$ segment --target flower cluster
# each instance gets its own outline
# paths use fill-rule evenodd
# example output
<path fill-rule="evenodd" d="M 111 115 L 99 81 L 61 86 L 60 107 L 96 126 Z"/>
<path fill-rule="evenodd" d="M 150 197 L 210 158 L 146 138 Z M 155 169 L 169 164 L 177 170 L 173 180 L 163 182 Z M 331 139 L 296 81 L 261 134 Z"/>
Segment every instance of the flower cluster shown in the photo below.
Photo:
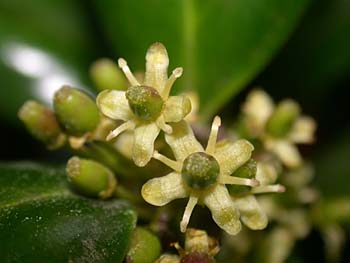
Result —
<path fill-rule="evenodd" d="M 100 92 L 95 101 L 86 93 L 65 85 L 56 92 L 53 99 L 53 109 L 34 101 L 27 101 L 19 111 L 19 116 L 33 136 L 44 143 L 50 149 L 57 149 L 65 146 L 76 155 L 67 162 L 66 171 L 71 188 L 86 196 L 105 199 L 115 196 L 131 200 L 142 219 L 149 223 L 149 227 L 160 236 L 171 233 L 170 221 L 178 218 L 176 199 L 185 199 L 187 204 L 181 212 L 180 231 L 186 233 L 185 250 L 175 243 L 180 256 L 164 254 L 155 262 L 161 263 L 194 262 L 212 262 L 219 249 L 216 242 L 203 231 L 187 228 L 196 205 L 204 206 L 210 210 L 213 221 L 226 232 L 228 243 L 248 239 L 247 244 L 254 250 L 245 231 L 235 238 L 242 228 L 242 224 L 253 230 L 263 230 L 270 220 L 274 222 L 264 243 L 269 249 L 258 249 L 266 252 L 267 262 L 280 262 L 287 257 L 294 241 L 305 236 L 311 227 L 309 211 L 303 206 L 316 200 L 317 192 L 308 185 L 312 173 L 301 157 L 296 144 L 313 142 L 316 125 L 314 119 L 302 115 L 298 104 L 288 99 L 275 104 L 263 90 L 253 90 L 248 96 L 243 106 L 238 132 L 240 138 L 233 141 L 219 138 L 221 119 L 218 115 L 213 120 L 205 148 L 199 141 L 205 141 L 206 128 L 191 129 L 198 117 L 198 95 L 193 92 L 171 95 L 171 90 L 177 78 L 181 77 L 183 69 L 178 67 L 168 76 L 169 57 L 166 48 L 160 43 L 153 43 L 147 51 L 145 73 L 132 73 L 125 59 L 120 58 L 117 63 L 108 59 L 101 59 L 92 66 L 91 73 L 93 81 Z M 149 245 L 157 248 L 149 255 L 154 261 L 160 254 L 160 241 L 146 228 L 135 229 L 134 238 L 139 242 L 133 243 L 127 256 L 128 260 L 138 262 L 135 258 L 144 258 L 142 246 Z M 260 194 L 285 192 L 285 185 L 289 191 L 278 200 L 279 195 L 266 195 L 261 198 Z M 145 201 L 154 206 L 161 207 L 156 214 L 149 210 L 151 206 L 145 206 Z M 229 128 L 224 133 L 233 138 L 236 132 Z M 282 243 L 278 252 L 273 251 L 276 243 Z M 247 256 L 249 248 L 243 253 L 234 253 L 240 256 Z M 162 218 L 165 213 L 168 218 Z"/>
<path fill-rule="evenodd" d="M 190 126 L 184 118 L 190 113 L 191 107 L 190 99 L 183 96 L 169 96 L 170 90 L 176 78 L 180 77 L 182 73 L 182 68 L 176 68 L 170 77 L 166 76 L 169 61 L 166 49 L 161 43 L 155 43 L 148 50 L 146 56 L 146 69 L 144 83 L 141 84 L 131 72 L 124 59 L 117 60 L 119 65 L 131 85 L 126 91 L 108 90 L 101 92 L 97 98 L 97 104 L 102 113 L 111 119 L 125 121 L 107 136 L 107 140 L 110 140 L 127 130 L 132 130 L 134 134 L 133 138 L 132 157 L 136 165 L 145 166 L 152 158 L 157 159 L 170 167 L 174 171 L 164 176 L 151 179 L 143 185 L 141 193 L 143 198 L 152 205 L 162 206 L 175 199 L 189 197 L 180 225 L 181 232 L 185 232 L 193 210 L 196 204 L 203 204 L 209 208 L 216 223 L 229 234 L 237 234 L 241 229 L 240 218 L 249 227 L 253 229 L 263 229 L 267 223 L 266 217 L 253 196 L 255 192 L 269 191 L 270 188 L 258 188 L 259 181 L 254 178 L 256 171 L 250 173 L 249 178 L 242 176 L 234 176 L 235 171 L 249 162 L 254 148 L 251 143 L 243 139 L 232 143 L 227 141 L 217 142 L 218 131 L 221 121 L 219 117 L 215 117 L 207 145 L 205 149 L 196 139 Z M 154 150 L 154 142 L 162 129 L 165 133 L 165 140 L 172 150 L 176 160 L 172 160 Z M 253 188 L 248 195 L 240 196 L 230 193 L 228 187 L 232 185 Z M 231 192 L 236 192 L 233 186 Z"/>
<path fill-rule="evenodd" d="M 74 157 L 67 163 L 67 171 L 70 183 L 81 193 L 106 199 L 115 193 L 133 199 L 137 198 L 123 189 L 122 182 L 113 178 L 113 172 L 123 173 L 120 168 L 123 164 L 114 154 L 112 148 L 117 151 L 121 144 L 131 149 L 131 158 L 138 167 L 145 167 L 152 159 L 156 159 L 172 169 L 167 175 L 149 179 L 142 187 L 141 194 L 145 201 L 156 206 L 163 206 L 176 199 L 189 198 L 180 225 L 181 232 L 186 232 L 192 212 L 197 204 L 206 206 L 211 212 L 213 219 L 217 225 L 232 236 L 241 231 L 241 222 L 251 229 L 264 229 L 267 224 L 267 217 L 255 198 L 255 194 L 270 192 L 281 192 L 285 189 L 267 177 L 262 164 L 256 162 L 252 157 L 254 147 L 246 138 L 234 141 L 224 140 L 218 141 L 218 135 L 221 119 L 217 115 L 214 119 L 205 149 L 196 138 L 190 125 L 196 118 L 197 107 L 196 96 L 192 94 L 171 96 L 170 92 L 175 80 L 181 76 L 183 71 L 181 67 L 175 68 L 168 77 L 169 60 L 166 48 L 160 43 L 155 43 L 149 47 L 146 56 L 146 68 L 143 80 L 129 69 L 126 60 L 119 58 L 117 66 L 113 61 L 103 60 L 93 66 L 91 72 L 95 82 L 101 91 L 98 95 L 95 104 L 85 93 L 65 86 L 56 92 L 54 99 L 54 112 L 41 105 L 31 104 L 25 105 L 20 112 L 20 116 L 34 136 L 46 143 L 49 147 L 54 148 L 65 144 L 66 139 L 77 154 L 84 158 Z M 262 118 L 269 116 L 273 131 L 276 125 L 274 119 L 281 120 L 279 112 L 276 117 L 272 114 L 272 107 L 264 96 L 259 95 L 257 100 L 255 95 L 244 108 L 249 117 L 254 119 L 253 124 L 260 123 L 265 124 L 253 109 L 256 103 L 266 103 L 265 108 L 271 108 Z M 166 145 L 172 150 L 175 161 L 160 153 L 162 149 L 154 145 L 161 131 L 163 131 Z M 283 146 L 271 146 L 282 143 L 262 133 L 269 148 L 278 149 Z M 298 141 L 307 140 L 299 133 L 294 133 L 288 137 Z M 109 143 L 105 145 L 90 143 L 100 140 L 102 136 Z M 296 126 L 305 130 L 303 123 Z M 121 137 L 126 138 L 127 142 L 120 142 Z M 93 159 L 102 160 L 102 164 L 97 163 Z M 275 111 L 280 111 L 278 106 Z M 123 168 L 132 170 L 135 168 Z"/>
<path fill-rule="evenodd" d="M 300 115 L 300 108 L 298 104 L 292 100 L 288 99 L 282 101 L 275 105 L 269 95 L 261 90 L 253 90 L 248 96 L 242 108 L 243 114 L 243 119 L 244 133 L 247 137 L 260 139 L 265 148 L 278 156 L 285 166 L 292 168 L 299 167 L 302 163 L 302 159 L 298 150 L 295 144 L 305 144 L 314 142 L 314 134 L 316 127 L 316 123 L 311 117 Z"/>

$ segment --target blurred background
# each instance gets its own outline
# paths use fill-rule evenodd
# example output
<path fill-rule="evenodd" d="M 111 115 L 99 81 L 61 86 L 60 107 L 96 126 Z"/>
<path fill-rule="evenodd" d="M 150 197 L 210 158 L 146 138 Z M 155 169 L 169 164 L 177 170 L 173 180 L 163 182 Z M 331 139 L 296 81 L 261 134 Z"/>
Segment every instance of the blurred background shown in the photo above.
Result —
<path fill-rule="evenodd" d="M 44 146 L 31 138 L 17 118 L 17 110 L 27 99 L 35 99 L 50 105 L 53 92 L 65 83 L 95 93 L 89 75 L 89 67 L 97 58 L 108 57 L 115 60 L 120 56 L 126 58 L 133 70 L 143 70 L 144 64 L 143 56 L 148 46 L 155 41 L 160 41 L 168 48 L 171 69 L 180 66 L 184 67 L 184 75 L 175 87 L 176 91 L 195 90 L 200 94 L 201 109 L 200 114 L 203 123 L 219 112 L 228 124 L 234 122 L 241 103 L 252 88 L 261 86 L 277 101 L 288 96 L 300 102 L 305 114 L 313 116 L 318 121 L 317 144 L 300 149 L 314 163 L 316 172 L 315 183 L 326 199 L 350 196 L 350 170 L 347 162 L 350 156 L 350 126 L 348 110 L 350 75 L 350 0 L 208 0 L 204 1 L 196 0 L 102 0 L 96 1 L 62 0 L 58 1 L 34 0 L 29 1 L 11 0 L 0 0 L 0 132 L 2 140 L 0 150 L 0 160 L 34 160 L 42 162 L 62 162 L 67 159 L 64 152 L 48 153 Z M 310 262 L 323 262 L 322 253 L 315 253 L 324 246 L 316 230 L 296 248 Z M 349 230 L 342 262 L 350 262 Z"/>

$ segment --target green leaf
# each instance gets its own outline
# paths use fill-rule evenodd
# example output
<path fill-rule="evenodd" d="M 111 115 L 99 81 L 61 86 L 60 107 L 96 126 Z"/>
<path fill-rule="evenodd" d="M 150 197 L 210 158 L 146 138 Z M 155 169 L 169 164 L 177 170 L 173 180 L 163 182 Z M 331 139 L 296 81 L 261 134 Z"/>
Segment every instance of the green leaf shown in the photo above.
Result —
<path fill-rule="evenodd" d="M 0 4 L 0 77 L 2 86 L 0 100 L 0 117 L 12 122 L 17 120 L 16 116 L 18 108 L 28 99 L 34 99 L 49 105 L 54 91 L 64 84 L 75 85 L 80 88 L 85 87 L 88 66 L 96 55 L 93 39 L 87 18 L 82 11 L 82 7 L 79 2 L 66 0 L 57 1 L 34 0 L 29 2 L 18 0 L 2 0 Z"/>
<path fill-rule="evenodd" d="M 349 50 L 350 42 L 350 36 L 349 32 L 350 24 L 350 2 L 342 0 L 318 0 L 313 2 L 297 30 L 283 50 L 271 65 L 269 69 L 265 72 L 260 80 L 267 88 L 285 96 L 297 96 L 307 104 L 310 103 L 318 107 L 324 107 L 324 101 L 329 100 L 330 92 L 343 78 L 347 85 L 347 80 L 350 70 L 350 54 Z"/>
<path fill-rule="evenodd" d="M 250 82 L 252 79 L 269 61 L 291 33 L 310 1 L 306 0 L 289 1 L 271 0 L 246 0 L 224 1 L 210 0 L 206 1 L 194 0 L 170 0 L 166 1 L 156 0 L 117 0 L 102 0 L 94 2 L 98 8 L 105 31 L 112 42 L 116 51 L 130 62 L 131 67 L 137 70 L 143 70 L 145 52 L 148 46 L 154 42 L 159 41 L 165 44 L 168 49 L 172 68 L 179 66 L 184 66 L 184 75 L 176 86 L 178 90 L 195 89 L 200 93 L 202 117 L 208 118 Z"/>
<path fill-rule="evenodd" d="M 337 132 L 332 141 L 327 143 L 322 146 L 324 147 L 319 147 L 315 157 L 315 181 L 325 197 L 329 197 L 350 196 L 349 183 L 350 185 L 349 168 L 350 144 L 350 129 L 348 128 L 338 132 Z"/>
<path fill-rule="evenodd" d="M 109 201 L 101 201 L 83 198 L 71 193 L 67 187 L 64 170 L 51 168 L 29 163 L 13 163 L 11 164 L 0 164 L 0 254 L 1 262 L 33 262 L 37 263 L 46 262 L 99 262 L 103 263 L 112 262 L 122 262 L 127 250 L 130 239 L 135 226 L 136 216 L 127 204 L 117 200 Z"/>

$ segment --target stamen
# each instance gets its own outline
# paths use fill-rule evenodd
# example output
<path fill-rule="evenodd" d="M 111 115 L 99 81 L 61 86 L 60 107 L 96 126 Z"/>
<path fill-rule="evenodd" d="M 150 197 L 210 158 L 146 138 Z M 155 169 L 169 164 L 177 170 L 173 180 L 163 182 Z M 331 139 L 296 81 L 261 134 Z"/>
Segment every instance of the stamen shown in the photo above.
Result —
<path fill-rule="evenodd" d="M 128 121 L 117 127 L 117 128 L 110 132 L 106 138 L 107 141 L 109 141 L 114 138 L 116 137 L 121 133 L 129 129 L 131 129 L 135 127 L 135 125 L 133 121 Z"/>
<path fill-rule="evenodd" d="M 132 86 L 140 86 L 140 84 L 133 74 L 130 70 L 125 59 L 121 58 L 118 59 L 118 64 L 120 68 L 121 68 L 128 80 Z"/>
<path fill-rule="evenodd" d="M 157 126 L 166 133 L 169 134 L 171 134 L 173 130 L 171 126 L 165 123 L 165 121 L 163 117 L 163 115 L 161 115 L 156 121 Z"/>
<path fill-rule="evenodd" d="M 218 116 L 216 116 L 213 121 L 211 129 L 211 133 L 210 133 L 206 149 L 206 153 L 209 154 L 214 154 L 216 146 L 217 139 L 218 133 L 219 128 L 221 124 L 221 118 Z"/>
<path fill-rule="evenodd" d="M 180 224 L 180 229 L 182 233 L 186 232 L 187 226 L 189 222 L 190 217 L 194 208 L 198 201 L 198 198 L 194 196 L 191 195 L 188 202 L 184 212 L 183 217 Z"/>
<path fill-rule="evenodd" d="M 182 167 L 181 163 L 170 159 L 165 156 L 161 154 L 157 151 L 154 151 L 153 156 L 153 158 L 158 160 L 172 169 L 177 172 L 181 172 Z"/>
<path fill-rule="evenodd" d="M 254 179 L 250 179 L 237 177 L 231 176 L 225 176 L 219 179 L 219 181 L 220 183 L 225 184 L 239 185 L 243 185 L 247 186 L 256 187 L 260 185 L 260 183 L 258 180 Z"/>
<path fill-rule="evenodd" d="M 171 75 L 168 79 L 162 92 L 161 95 L 163 99 L 167 99 L 170 93 L 170 91 L 174 83 L 177 78 L 181 77 L 181 76 L 183 72 L 183 68 L 182 67 L 178 67 L 173 70 Z"/>
<path fill-rule="evenodd" d="M 267 185 L 255 187 L 251 189 L 251 193 L 255 194 L 264 193 L 276 193 L 285 192 L 285 190 L 286 190 L 284 186 L 280 184 L 276 184 L 274 185 Z"/>

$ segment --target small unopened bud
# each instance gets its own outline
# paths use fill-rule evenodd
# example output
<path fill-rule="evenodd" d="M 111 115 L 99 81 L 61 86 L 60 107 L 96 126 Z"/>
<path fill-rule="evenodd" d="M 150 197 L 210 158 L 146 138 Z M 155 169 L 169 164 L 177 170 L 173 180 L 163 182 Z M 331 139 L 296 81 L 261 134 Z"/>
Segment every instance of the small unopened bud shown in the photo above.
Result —
<path fill-rule="evenodd" d="M 257 164 L 255 160 L 253 159 L 249 159 L 246 163 L 237 169 L 232 175 L 232 176 L 236 177 L 252 179 L 255 178 L 257 170 Z M 227 185 L 228 191 L 229 189 L 230 194 L 237 195 L 243 194 L 248 192 L 252 189 L 251 188 L 250 186 L 236 185 Z"/>
<path fill-rule="evenodd" d="M 53 111 L 49 108 L 37 102 L 33 101 L 27 101 L 20 109 L 18 113 L 19 118 L 21 119 L 30 133 L 38 140 L 42 142 L 50 149 L 56 149 L 64 145 L 66 140 L 66 136 L 62 132 L 55 115 Z"/>
<path fill-rule="evenodd" d="M 112 90 L 127 90 L 127 81 L 124 76 L 118 65 L 111 59 L 104 58 L 100 59 L 93 63 L 90 69 L 90 73 L 92 80 L 94 83 L 96 88 L 100 91 L 107 89 Z"/>
<path fill-rule="evenodd" d="M 131 86 L 126 92 L 126 98 L 128 99 L 129 105 L 134 114 L 143 120 L 155 120 L 161 113 L 163 106 L 164 102 L 162 98 L 159 94 L 157 90 L 151 87 L 145 86 Z"/>
<path fill-rule="evenodd" d="M 137 227 L 134 232 L 132 238 L 130 247 L 126 257 L 126 263 L 153 263 L 159 256 L 161 252 L 161 245 L 158 237 L 146 229 L 145 228 Z"/>
<path fill-rule="evenodd" d="M 293 124 L 300 113 L 300 108 L 298 104 L 291 100 L 284 100 L 279 103 L 268 121 L 267 124 L 266 128 L 268 133 L 273 136 L 277 137 L 281 137 L 285 135 L 290 131 Z"/>
<path fill-rule="evenodd" d="M 97 107 L 94 101 L 87 95 L 83 92 L 77 89 L 68 86 L 64 86 L 56 92 L 54 98 L 54 108 L 59 121 L 65 129 L 70 135 L 77 136 L 81 136 L 88 132 L 93 131 L 97 126 L 99 122 L 100 118 L 99 112 Z"/>
<path fill-rule="evenodd" d="M 77 157 L 72 157 L 68 162 L 66 168 L 67 175 L 69 181 L 76 190 L 81 193 L 88 196 L 94 197 L 98 197 L 102 199 L 105 199 L 109 197 L 114 193 L 117 183 L 117 181 L 113 173 L 108 168 L 97 162 L 90 160 Z"/>

